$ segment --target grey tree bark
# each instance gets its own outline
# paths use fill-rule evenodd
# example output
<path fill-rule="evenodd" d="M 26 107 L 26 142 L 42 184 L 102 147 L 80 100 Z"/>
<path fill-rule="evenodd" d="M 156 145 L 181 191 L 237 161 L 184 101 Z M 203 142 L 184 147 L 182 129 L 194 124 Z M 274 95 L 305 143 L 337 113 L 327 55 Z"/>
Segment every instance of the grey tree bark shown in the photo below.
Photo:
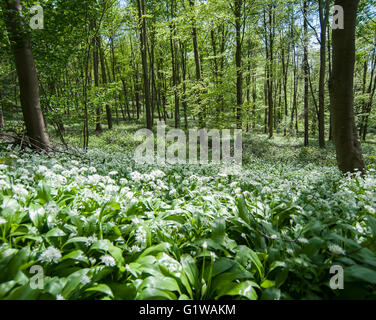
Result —
<path fill-rule="evenodd" d="M 345 173 L 358 171 L 365 172 L 365 165 L 362 153 L 362 149 L 354 119 L 354 95 L 353 91 L 354 83 L 355 47 L 355 32 L 357 11 L 359 0 L 336 0 L 335 4 L 343 7 L 344 11 L 344 29 L 336 29 L 332 31 L 333 61 L 333 66 L 332 75 L 330 81 L 330 94 L 333 131 L 333 137 L 336 149 L 337 159 L 338 165 L 340 170 Z"/>
<path fill-rule="evenodd" d="M 6 0 L 5 18 L 7 29 L 13 52 L 19 83 L 21 104 L 23 115 L 28 137 L 30 138 L 31 142 L 35 149 L 47 151 L 50 147 L 50 141 L 45 126 L 42 112 L 40 102 L 39 83 L 29 36 L 24 28 L 24 22 L 21 13 L 22 8 L 20 0 Z"/>

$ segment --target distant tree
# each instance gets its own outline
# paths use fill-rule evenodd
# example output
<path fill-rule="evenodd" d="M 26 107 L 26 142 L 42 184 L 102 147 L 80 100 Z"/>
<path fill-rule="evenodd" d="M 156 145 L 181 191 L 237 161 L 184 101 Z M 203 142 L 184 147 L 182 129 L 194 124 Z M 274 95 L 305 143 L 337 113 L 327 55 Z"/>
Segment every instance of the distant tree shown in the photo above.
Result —
<path fill-rule="evenodd" d="M 137 0 L 138 15 L 139 19 L 140 31 L 140 43 L 142 62 L 143 71 L 144 91 L 144 97 L 146 113 L 146 120 L 147 128 L 151 130 L 153 126 L 153 122 L 151 110 L 150 95 L 150 84 L 148 72 L 148 61 L 147 57 L 148 47 L 148 40 L 147 42 L 148 37 L 146 19 L 145 0 Z"/>

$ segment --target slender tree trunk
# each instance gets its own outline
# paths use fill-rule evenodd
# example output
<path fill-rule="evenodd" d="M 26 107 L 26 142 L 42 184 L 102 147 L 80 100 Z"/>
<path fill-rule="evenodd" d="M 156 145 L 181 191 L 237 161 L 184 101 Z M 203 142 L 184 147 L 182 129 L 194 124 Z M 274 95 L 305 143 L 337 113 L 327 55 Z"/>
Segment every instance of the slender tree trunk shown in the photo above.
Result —
<path fill-rule="evenodd" d="M 105 60 L 104 54 L 101 43 L 101 39 L 99 38 L 100 59 L 101 63 L 102 82 L 105 87 L 106 87 L 108 78 L 107 77 L 108 73 L 106 73 Z M 106 114 L 108 129 L 111 130 L 112 130 L 113 126 L 112 118 L 112 114 L 111 107 L 107 104 L 105 108 L 106 108 Z"/>
<path fill-rule="evenodd" d="M 252 129 L 255 129 L 256 127 L 256 112 L 257 94 L 257 78 L 255 74 L 253 77 L 253 87 L 252 96 L 253 100 L 252 115 Z"/>
<path fill-rule="evenodd" d="M 126 85 L 125 79 L 122 79 L 123 89 L 125 102 L 127 115 L 128 115 L 128 119 L 129 121 L 131 120 L 130 109 L 129 101 L 128 96 L 127 83 Z"/>
<path fill-rule="evenodd" d="M 151 35 L 150 34 L 151 41 L 149 58 L 150 62 L 150 67 L 151 87 L 151 107 L 152 119 L 152 123 L 154 123 L 155 105 L 156 105 L 157 97 L 156 85 L 155 72 L 155 28 L 156 27 L 152 26 Z M 159 106 L 158 109 L 159 111 Z"/>
<path fill-rule="evenodd" d="M 182 104 L 183 104 L 184 120 L 184 124 L 186 131 L 188 128 L 188 120 L 187 111 L 188 107 L 186 97 L 186 52 L 184 43 L 180 42 L 181 62 L 182 71 L 183 89 L 183 100 Z"/>
<path fill-rule="evenodd" d="M 303 59 L 304 81 L 304 146 L 308 146 L 309 144 L 309 103 L 308 99 L 309 95 L 309 76 L 308 53 L 308 27 L 307 18 L 308 20 L 307 14 L 308 0 L 303 0 L 303 5 L 304 23 L 303 27 L 304 31 L 304 37 L 303 44 L 304 48 Z"/>
<path fill-rule="evenodd" d="M 371 91 L 369 94 L 369 100 L 367 104 L 366 110 L 366 116 L 365 116 L 363 129 L 362 136 L 363 141 L 366 141 L 366 137 L 368 132 L 368 124 L 369 118 L 371 114 L 373 102 L 374 94 L 375 96 L 376 86 L 376 75 L 375 75 L 372 88 L 372 79 L 371 81 L 371 85 L 372 89 L 369 91 Z"/>
<path fill-rule="evenodd" d="M 175 23 L 171 22 L 170 25 L 170 47 L 171 53 L 172 75 L 172 81 L 174 93 L 175 109 L 174 107 L 175 124 L 175 128 L 179 128 L 180 126 L 180 101 L 177 89 L 179 76 L 178 75 L 178 59 L 175 39 L 174 39 L 176 35 L 175 27 Z M 171 19 L 174 19 L 175 11 L 175 1 L 171 0 Z"/>
<path fill-rule="evenodd" d="M 98 50 L 100 50 L 100 38 L 96 36 L 93 40 L 93 59 L 94 79 L 95 86 L 98 90 L 99 86 L 99 54 Z M 101 107 L 98 106 L 96 109 L 96 132 L 100 133 L 104 130 L 102 130 L 101 119 Z M 101 61 L 103 58 L 102 53 L 101 51 L 100 55 Z"/>
<path fill-rule="evenodd" d="M 220 81 L 221 91 L 220 95 L 221 115 L 223 114 L 225 107 L 225 101 L 224 94 L 222 89 L 224 81 L 224 72 L 225 60 L 224 55 L 226 47 L 226 35 L 225 26 L 223 23 L 221 26 L 221 47 L 220 70 Z"/>
<path fill-rule="evenodd" d="M 355 55 L 355 31 L 357 11 L 359 0 L 336 0 L 335 4 L 343 7 L 344 11 L 344 29 L 336 29 L 332 31 L 333 59 L 333 67 L 332 76 L 330 80 L 330 90 L 331 110 L 333 118 L 333 134 L 336 150 L 338 166 L 342 172 L 355 172 L 356 170 L 365 171 L 365 164 L 363 158 L 361 145 L 355 125 L 354 112 L 354 77 Z"/>
<path fill-rule="evenodd" d="M 364 81 L 363 88 L 363 94 L 367 93 L 368 97 L 368 101 L 364 100 L 362 108 L 362 112 L 363 116 L 361 118 L 360 135 L 365 142 L 366 138 L 366 137 L 368 129 L 368 123 L 369 117 L 371 113 L 373 98 L 375 93 L 376 83 L 376 77 L 375 73 L 376 69 L 376 48 L 375 48 L 372 55 L 371 62 L 371 72 L 370 76 L 369 85 L 367 91 L 365 90 L 366 74 L 367 70 L 365 69 L 368 67 L 365 67 Z M 375 40 L 376 42 L 376 37 Z"/>
<path fill-rule="evenodd" d="M 298 97 L 298 84 L 297 65 L 297 61 L 296 48 L 294 43 L 294 48 L 293 52 L 294 56 L 294 64 L 293 69 L 294 67 L 293 74 L 293 99 L 291 117 L 291 130 L 294 126 L 294 117 L 295 119 L 295 130 L 297 135 L 299 133 L 298 120 L 298 107 L 297 103 Z"/>
<path fill-rule="evenodd" d="M 196 80 L 199 86 L 201 85 L 201 67 L 199 50 L 198 45 L 198 39 L 197 32 L 196 21 L 197 20 L 193 19 L 192 26 L 192 38 L 194 53 L 195 66 L 196 76 Z M 204 119 L 206 118 L 206 112 L 205 107 L 201 105 L 201 101 L 200 97 L 201 93 L 201 90 L 198 91 L 197 103 L 199 107 L 199 127 L 201 128 L 205 127 L 206 124 Z M 189 3 L 192 10 L 196 9 L 195 8 L 195 0 L 189 0 Z"/>
<path fill-rule="evenodd" d="M 272 138 L 274 135 L 274 111 L 273 88 L 274 63 L 274 5 L 270 5 L 268 14 L 269 16 L 269 31 L 268 33 L 266 29 L 266 21 L 265 26 L 266 36 L 269 44 L 266 48 L 267 52 L 267 77 L 268 99 L 268 126 L 269 138 Z"/>
<path fill-rule="evenodd" d="M 283 82 L 284 102 L 284 114 L 285 122 L 286 122 L 288 115 L 288 99 L 287 94 L 288 74 L 288 70 L 290 53 L 289 50 L 289 46 L 288 44 L 287 53 L 287 58 L 285 52 L 285 48 L 283 45 L 282 50 L 282 62 Z M 285 125 L 284 130 L 284 136 L 288 135 L 287 134 L 287 129 Z"/>
<path fill-rule="evenodd" d="M 15 63 L 19 82 L 21 103 L 24 120 L 26 126 L 27 134 L 35 148 L 48 151 L 50 147 L 50 141 L 45 126 L 42 112 L 40 102 L 39 83 L 29 36 L 24 29 L 24 23 L 22 17 L 22 9 L 20 0 L 5 0 L 6 6 L 5 19 L 10 41 L 11 41 L 13 54 L 15 59 Z"/>
<path fill-rule="evenodd" d="M 112 114 L 110 106 L 107 103 L 106 108 L 106 114 L 108 126 L 108 129 L 111 130 L 113 129 L 113 127 Z"/>
<path fill-rule="evenodd" d="M 328 67 L 329 79 L 331 79 L 332 73 L 332 63 L 331 48 L 330 33 L 330 29 L 331 28 L 327 27 L 327 43 L 328 61 Z M 330 111 L 329 128 L 329 141 L 332 141 L 332 114 Z M 328 82 L 328 90 L 330 89 L 329 80 Z"/>
<path fill-rule="evenodd" d="M 3 112 L 3 104 L 1 92 L 0 93 L 0 129 L 3 129 L 5 125 L 4 123 Z"/>
<path fill-rule="evenodd" d="M 236 64 L 237 82 L 236 86 L 237 90 L 237 107 L 236 116 L 237 128 L 242 130 L 242 119 L 243 97 L 243 84 L 242 61 L 242 45 L 241 30 L 242 24 L 241 20 L 242 16 L 242 10 L 243 0 L 235 0 L 235 8 L 234 12 L 235 16 L 236 40 Z"/>
<path fill-rule="evenodd" d="M 146 121 L 147 129 L 151 130 L 153 126 L 152 116 L 151 112 L 150 95 L 150 86 L 148 74 L 148 67 L 147 54 L 148 50 L 147 35 L 147 30 L 145 13 L 145 0 L 137 0 L 138 12 L 139 21 L 140 25 L 140 42 L 141 52 L 143 71 L 144 93 L 144 98 L 146 114 Z"/>
<path fill-rule="evenodd" d="M 319 90 L 319 106 L 318 110 L 319 134 L 319 145 L 321 148 L 325 148 L 325 88 L 326 66 L 326 38 L 327 34 L 326 31 L 328 23 L 329 15 L 329 10 L 330 0 L 319 0 L 319 11 L 321 31 L 320 36 L 320 55 Z"/>

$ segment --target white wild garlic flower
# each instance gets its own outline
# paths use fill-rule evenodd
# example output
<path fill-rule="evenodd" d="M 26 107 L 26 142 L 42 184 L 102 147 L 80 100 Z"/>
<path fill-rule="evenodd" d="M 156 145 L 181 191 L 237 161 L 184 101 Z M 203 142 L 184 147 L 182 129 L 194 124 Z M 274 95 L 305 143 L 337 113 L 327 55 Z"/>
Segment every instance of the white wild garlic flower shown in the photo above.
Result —
<path fill-rule="evenodd" d="M 60 260 L 62 256 L 59 250 L 51 246 L 50 246 L 40 255 L 39 260 L 44 263 L 52 263 L 50 262 L 56 263 Z"/>
<path fill-rule="evenodd" d="M 105 255 L 100 258 L 103 264 L 104 263 L 106 266 L 113 267 L 117 264 L 116 263 L 113 257 L 109 255 Z"/>

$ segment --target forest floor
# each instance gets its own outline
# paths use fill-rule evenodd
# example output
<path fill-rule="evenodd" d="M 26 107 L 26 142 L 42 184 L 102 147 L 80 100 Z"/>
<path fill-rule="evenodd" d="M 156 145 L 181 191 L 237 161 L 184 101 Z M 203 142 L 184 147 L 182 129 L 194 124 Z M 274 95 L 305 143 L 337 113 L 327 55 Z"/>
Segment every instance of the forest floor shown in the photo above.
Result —
<path fill-rule="evenodd" d="M 85 157 L 60 154 L 50 157 L 7 147 L 0 152 L 0 299 L 222 299 L 231 297 L 235 299 L 376 299 L 376 144 L 374 136 L 363 147 L 368 167 L 367 176 L 342 176 L 337 170 L 333 145 L 324 150 L 315 147 L 303 148 L 301 139 L 278 136 L 270 140 L 264 135 L 245 134 L 243 138 L 243 168 L 220 165 L 197 166 L 187 165 L 138 165 L 132 159 L 137 142 L 133 139 L 134 127 L 125 126 L 90 137 L 90 149 Z M 31 266 L 40 265 L 46 278 L 41 288 L 30 288 Z M 344 273 L 344 290 L 334 290 L 339 281 L 332 282 L 332 266 L 340 266 Z M 67 130 L 67 140 L 70 145 L 80 145 L 79 131 Z"/>

